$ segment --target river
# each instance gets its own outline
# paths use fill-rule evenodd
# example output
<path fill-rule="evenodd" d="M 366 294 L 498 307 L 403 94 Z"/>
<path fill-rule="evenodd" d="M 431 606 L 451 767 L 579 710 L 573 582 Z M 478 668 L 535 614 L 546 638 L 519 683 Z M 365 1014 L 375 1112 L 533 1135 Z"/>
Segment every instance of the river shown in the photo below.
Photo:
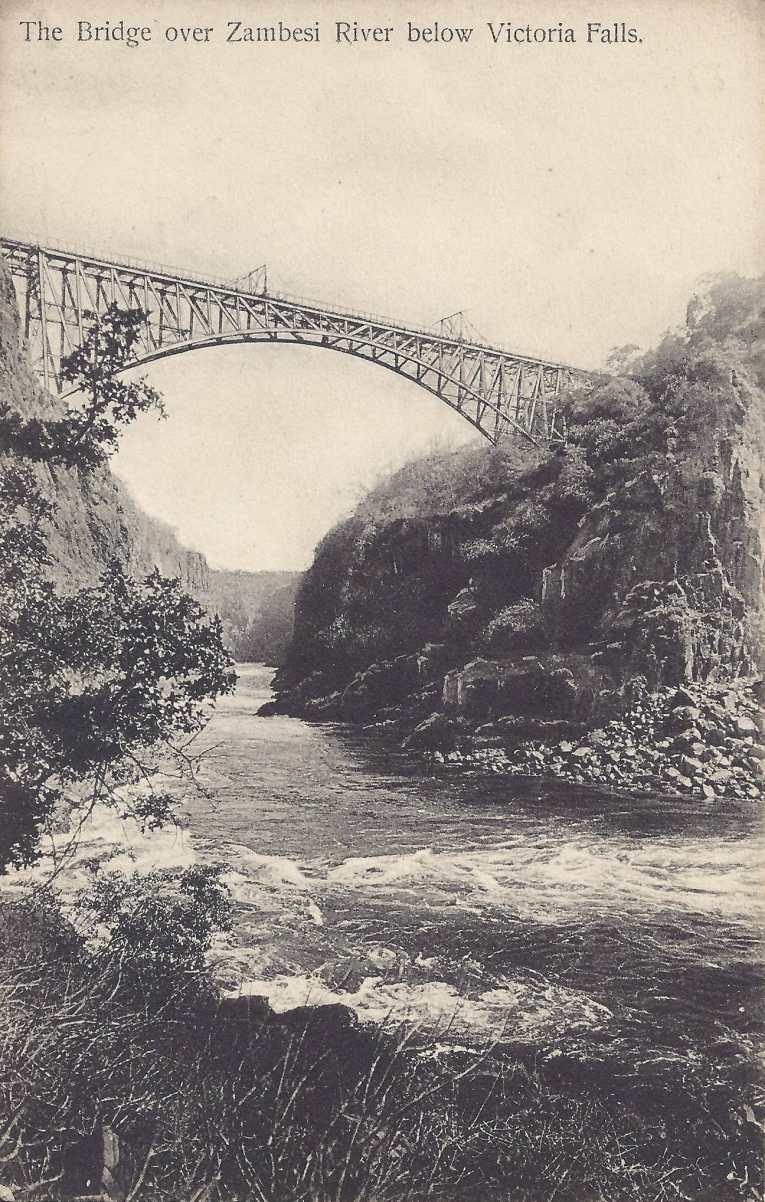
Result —
<path fill-rule="evenodd" d="M 223 699 L 207 732 L 203 778 L 216 800 L 188 797 L 184 806 L 195 857 L 221 865 L 236 902 L 235 929 L 215 950 L 216 972 L 229 990 L 260 993 L 278 1010 L 309 1003 L 343 1002 L 366 1021 L 412 1021 L 453 1045 L 469 1046 L 497 1037 L 556 1055 L 605 1056 L 629 1077 L 705 1063 L 713 1077 L 751 1059 L 759 1037 L 762 823 L 756 803 L 622 796 L 606 790 L 424 766 L 352 729 L 282 717 L 258 718 L 257 709 L 270 696 L 268 668 L 244 665 L 235 695 Z"/>

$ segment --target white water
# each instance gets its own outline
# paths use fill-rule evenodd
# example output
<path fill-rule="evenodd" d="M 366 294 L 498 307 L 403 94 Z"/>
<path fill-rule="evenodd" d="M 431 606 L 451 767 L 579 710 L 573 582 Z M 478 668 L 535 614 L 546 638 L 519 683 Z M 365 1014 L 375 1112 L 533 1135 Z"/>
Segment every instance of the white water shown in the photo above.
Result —
<path fill-rule="evenodd" d="M 562 784 L 512 780 L 444 769 L 434 774 L 350 730 L 284 718 L 257 718 L 256 709 L 268 696 L 269 670 L 246 665 L 235 697 L 224 699 L 205 737 L 209 749 L 204 775 L 216 803 L 189 794 L 182 799 L 189 829 L 141 838 L 133 825 L 103 815 L 89 823 L 63 886 L 68 890 L 85 881 L 89 856 L 109 855 L 114 868 L 187 864 L 194 858 L 222 865 L 236 904 L 235 930 L 216 942 L 213 959 L 220 980 L 229 991 L 262 994 L 279 1010 L 308 1003 L 342 1002 L 367 1021 L 407 1020 L 458 1038 L 500 1036 L 547 1045 L 582 1033 L 609 1042 L 640 1026 L 644 1055 L 648 1023 L 653 1044 L 675 1046 L 693 1030 L 702 1041 L 731 1029 L 750 1031 L 756 995 L 757 927 L 762 918 L 762 831 L 753 805 L 628 798 Z"/>
<path fill-rule="evenodd" d="M 459 1032 L 550 1042 L 579 1031 L 615 1037 L 626 1022 L 649 1019 L 671 1043 L 688 1021 L 706 1030 L 748 1020 L 754 1001 L 752 975 L 763 912 L 761 826 L 754 806 L 648 798 L 636 799 L 564 785 L 499 778 L 442 769 L 432 773 L 351 730 L 281 718 L 258 719 L 254 711 L 269 696 L 265 669 L 245 667 L 237 695 L 223 703 L 211 729 L 207 781 L 220 797 L 216 812 L 189 803 L 192 836 L 199 856 L 224 864 L 238 910 L 234 937 L 216 949 L 217 970 L 231 992 L 259 992 L 280 1010 L 304 1003 L 342 1002 L 367 1020 L 404 1019 Z"/>

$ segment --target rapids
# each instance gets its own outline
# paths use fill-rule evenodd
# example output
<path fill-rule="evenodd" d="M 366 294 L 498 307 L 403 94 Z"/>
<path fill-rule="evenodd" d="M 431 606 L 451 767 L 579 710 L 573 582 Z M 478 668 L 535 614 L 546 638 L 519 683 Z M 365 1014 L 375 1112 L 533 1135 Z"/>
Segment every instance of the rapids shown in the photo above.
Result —
<path fill-rule="evenodd" d="M 432 771 L 353 729 L 280 717 L 258 718 L 255 711 L 270 696 L 268 668 L 246 665 L 235 696 L 223 700 L 205 736 L 208 747 L 203 776 L 216 801 L 186 798 L 189 837 L 196 856 L 222 865 L 236 901 L 235 931 L 215 947 L 216 972 L 229 991 L 261 993 L 277 1010 L 307 1003 L 343 1002 L 365 1020 L 408 1020 L 465 1044 L 493 1037 L 559 1053 L 573 1048 L 617 1055 L 623 1072 L 634 1073 L 638 1067 L 706 1056 L 749 1059 L 759 1035 L 762 828 L 759 808 L 751 803 L 626 796 L 565 783 L 483 775 L 444 767 Z"/>
<path fill-rule="evenodd" d="M 204 862 L 220 865 L 235 902 L 234 930 L 216 940 L 211 962 L 225 992 L 261 994 L 278 1011 L 304 1004 L 343 1003 L 363 1021 L 412 1024 L 431 1037 L 432 1047 L 468 1051 L 492 1041 L 531 1055 L 597 1065 L 628 1085 L 694 1073 L 712 1082 L 748 1078 L 762 1041 L 763 830 L 759 806 L 750 802 L 625 795 L 603 789 L 424 765 L 354 728 L 256 714 L 270 695 L 270 669 L 240 664 L 237 692 L 221 700 L 198 748 L 205 751 L 201 776 L 210 798 L 187 788 L 178 798 L 183 825 L 147 835 L 109 811 L 91 816 L 56 887 L 66 896 L 87 883 L 93 858 L 125 871 Z M 7 875 L 3 887 L 12 892 L 51 870 L 46 860 L 37 869 Z"/>

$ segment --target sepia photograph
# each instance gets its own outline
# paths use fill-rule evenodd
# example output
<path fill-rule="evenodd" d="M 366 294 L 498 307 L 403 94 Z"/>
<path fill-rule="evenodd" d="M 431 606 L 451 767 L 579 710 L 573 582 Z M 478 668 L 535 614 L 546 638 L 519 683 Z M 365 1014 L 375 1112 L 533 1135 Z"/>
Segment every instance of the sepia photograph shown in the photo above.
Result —
<path fill-rule="evenodd" d="M 752 0 L 230 0 L 5 0 L 0 5 L 0 1202 L 762 1202 L 765 1137 L 763 446 L 765 379 L 765 7 Z"/>

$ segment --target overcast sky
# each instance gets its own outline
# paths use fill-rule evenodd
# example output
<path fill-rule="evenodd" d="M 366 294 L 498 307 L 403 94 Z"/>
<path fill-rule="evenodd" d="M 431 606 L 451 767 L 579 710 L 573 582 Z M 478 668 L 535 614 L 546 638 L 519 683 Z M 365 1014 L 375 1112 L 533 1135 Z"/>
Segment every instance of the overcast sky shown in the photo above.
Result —
<path fill-rule="evenodd" d="M 628 342 L 648 345 L 680 318 L 695 280 L 707 271 L 733 269 L 748 275 L 761 272 L 763 11 L 757 0 L 664 0 L 660 3 L 461 0 L 376 0 L 338 1 L 120 0 L 37 0 L 34 6 L 3 0 L 0 19 L 2 227 L 9 234 L 234 277 L 267 260 L 273 287 L 426 324 L 460 308 L 490 341 L 585 366 L 601 364 L 610 347 Z M 141 420 L 127 436 L 115 465 L 145 508 L 168 521 L 215 565 L 250 568 L 304 567 L 321 535 L 376 475 L 440 440 L 455 443 L 473 436 L 470 426 L 422 389 L 349 357 L 290 347 L 238 346 L 183 355 L 150 366 L 150 379 L 166 396 L 168 421 Z M 251 24 L 321 25 L 319 44 L 227 44 L 225 25 L 232 18 Z M 152 42 L 135 47 L 76 41 L 77 20 L 119 20 L 152 28 Z M 574 27 L 575 45 L 492 43 L 485 22 Z M 394 26 L 389 44 L 349 45 L 334 42 L 334 21 L 355 19 L 364 25 Z M 407 21 L 475 28 L 468 44 L 407 42 Z M 636 27 L 643 42 L 632 45 L 586 44 L 588 20 Z M 25 42 L 19 20 L 38 19 L 64 27 L 60 44 Z M 209 43 L 169 44 L 164 28 L 213 25 Z"/>

